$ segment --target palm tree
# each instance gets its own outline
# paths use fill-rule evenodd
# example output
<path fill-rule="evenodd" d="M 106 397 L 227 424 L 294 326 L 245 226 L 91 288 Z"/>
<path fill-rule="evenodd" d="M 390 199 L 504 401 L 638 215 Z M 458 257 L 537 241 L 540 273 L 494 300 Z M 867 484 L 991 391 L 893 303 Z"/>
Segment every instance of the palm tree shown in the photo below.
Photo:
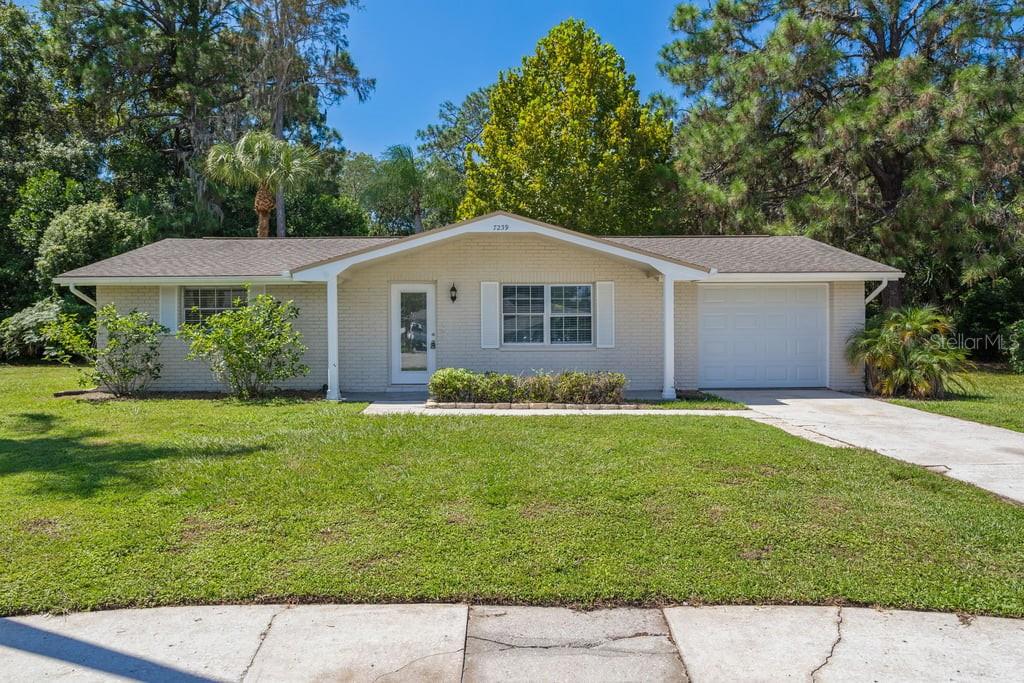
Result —
<path fill-rule="evenodd" d="M 851 336 L 847 344 L 847 355 L 851 362 L 866 365 L 869 390 L 884 397 L 906 395 L 917 398 L 944 398 L 948 387 L 966 391 L 969 387 L 962 374 L 974 366 L 967 358 L 967 353 L 950 339 L 953 329 L 949 319 L 933 306 L 913 307 L 909 306 L 883 312 L 871 320 L 865 328 Z"/>
<path fill-rule="evenodd" d="M 269 238 L 270 214 L 275 207 L 275 196 L 278 190 L 287 190 L 299 187 L 314 177 L 320 168 L 320 159 L 315 151 L 301 144 L 294 144 L 275 138 L 270 132 L 252 131 L 242 136 L 234 145 L 227 143 L 218 143 L 211 148 L 206 158 L 206 173 L 212 179 L 235 187 L 256 189 L 254 208 L 258 216 L 257 237 Z"/>
<path fill-rule="evenodd" d="M 377 163 L 362 198 L 379 221 L 393 229 L 410 229 L 415 233 L 421 233 L 427 227 L 439 225 L 453 221 L 457 207 L 462 197 L 462 187 L 461 180 L 454 168 L 439 160 L 431 160 L 415 154 L 409 146 L 395 145 L 387 149 Z"/>

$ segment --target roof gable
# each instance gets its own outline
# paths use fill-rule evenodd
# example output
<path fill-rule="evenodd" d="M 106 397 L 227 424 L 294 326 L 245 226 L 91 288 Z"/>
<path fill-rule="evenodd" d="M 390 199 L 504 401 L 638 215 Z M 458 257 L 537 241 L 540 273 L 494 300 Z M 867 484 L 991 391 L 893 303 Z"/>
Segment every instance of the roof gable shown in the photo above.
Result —
<path fill-rule="evenodd" d="M 539 235 L 649 266 L 674 278 L 694 280 L 703 279 L 714 272 L 713 268 L 668 256 L 659 255 L 627 244 L 617 244 L 609 240 L 527 218 L 506 212 L 500 211 L 382 244 L 370 246 L 357 252 L 324 259 L 292 271 L 291 276 L 298 280 L 318 281 L 337 274 L 354 265 L 394 255 L 468 234 L 532 234 Z"/>

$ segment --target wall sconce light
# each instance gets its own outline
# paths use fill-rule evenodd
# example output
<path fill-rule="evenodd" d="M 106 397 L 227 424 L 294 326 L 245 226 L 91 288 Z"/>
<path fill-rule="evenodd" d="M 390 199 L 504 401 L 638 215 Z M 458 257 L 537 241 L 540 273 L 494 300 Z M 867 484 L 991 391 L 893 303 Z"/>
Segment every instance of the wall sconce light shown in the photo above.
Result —
<path fill-rule="evenodd" d="M 449 291 L 450 295 L 450 298 L 453 303 L 456 302 L 458 292 L 455 284 L 453 283 Z"/>

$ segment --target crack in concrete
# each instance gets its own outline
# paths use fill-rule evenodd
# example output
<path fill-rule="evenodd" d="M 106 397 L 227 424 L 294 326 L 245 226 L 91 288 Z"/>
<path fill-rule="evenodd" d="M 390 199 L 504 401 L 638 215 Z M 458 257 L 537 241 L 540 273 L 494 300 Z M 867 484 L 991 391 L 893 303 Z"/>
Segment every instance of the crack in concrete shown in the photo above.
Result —
<path fill-rule="evenodd" d="M 433 653 L 416 658 L 396 669 L 379 675 L 373 679 L 375 683 L 383 678 L 394 675 L 403 670 L 421 661 L 435 657 L 457 654 L 460 652 L 464 652 L 464 649 L 459 649 L 457 650 L 435 653 Z"/>
<path fill-rule="evenodd" d="M 783 418 L 773 416 L 753 410 L 758 416 L 749 416 L 748 419 L 774 427 L 792 435 L 817 443 L 832 447 L 860 448 L 860 447 L 819 431 L 820 425 L 816 423 L 804 424 Z"/>
<path fill-rule="evenodd" d="M 843 637 L 842 631 L 843 617 L 843 609 L 840 605 L 837 609 L 836 628 L 836 636 L 832 644 L 828 653 L 822 662 L 809 673 L 809 678 L 812 682 L 817 680 L 817 676 L 830 662 L 835 652 Z"/>
<path fill-rule="evenodd" d="M 471 639 L 495 644 L 501 646 L 504 650 L 513 649 L 529 649 L 538 650 L 561 649 L 575 649 L 592 650 L 614 642 L 644 637 L 668 637 L 668 634 L 662 633 L 637 632 L 629 635 L 609 637 L 596 642 L 568 643 L 562 643 L 546 645 L 526 645 L 506 642 L 479 636 L 467 636 L 467 640 Z M 641 654 L 635 651 L 627 650 L 618 650 L 610 648 L 602 648 L 607 652 L 617 652 L 627 654 Z"/>
<path fill-rule="evenodd" d="M 273 623 L 277 616 L 287 610 L 290 606 L 286 605 L 272 614 L 266 626 L 259 636 L 259 640 L 256 648 L 248 663 L 238 679 L 240 683 L 246 679 L 272 627 Z"/>

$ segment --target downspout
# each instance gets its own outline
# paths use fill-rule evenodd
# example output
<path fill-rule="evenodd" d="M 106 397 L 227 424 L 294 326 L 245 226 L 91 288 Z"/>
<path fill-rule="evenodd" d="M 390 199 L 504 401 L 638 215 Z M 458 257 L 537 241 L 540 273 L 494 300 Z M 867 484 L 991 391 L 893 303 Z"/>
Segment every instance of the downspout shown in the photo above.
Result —
<path fill-rule="evenodd" d="M 98 307 L 97 301 L 87 295 L 83 292 L 79 290 L 75 284 L 69 284 L 68 286 L 71 292 L 77 297 L 93 307 L 94 309 Z"/>
<path fill-rule="evenodd" d="M 864 303 L 865 306 L 871 302 L 886 288 L 889 283 L 889 280 L 882 280 L 878 287 L 875 289 L 865 298 Z"/>

